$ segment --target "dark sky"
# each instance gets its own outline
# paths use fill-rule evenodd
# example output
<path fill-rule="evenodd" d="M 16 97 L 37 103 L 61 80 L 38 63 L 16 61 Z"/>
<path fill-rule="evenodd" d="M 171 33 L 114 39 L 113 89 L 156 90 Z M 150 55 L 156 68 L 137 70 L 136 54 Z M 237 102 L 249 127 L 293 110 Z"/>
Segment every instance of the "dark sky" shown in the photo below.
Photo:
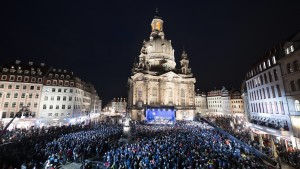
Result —
<path fill-rule="evenodd" d="M 127 91 L 126 86 L 135 56 L 138 57 L 144 39 L 148 40 L 150 33 L 150 24 L 154 15 L 155 8 L 159 8 L 159 13 L 163 18 L 166 38 L 172 40 L 172 44 L 175 51 L 177 66 L 184 45 L 190 59 L 190 64 L 197 81 L 195 86 L 204 92 L 217 87 L 223 86 L 239 88 L 246 73 L 254 62 L 270 48 L 279 42 L 284 40 L 300 29 L 300 0 L 291 1 L 273 0 L 265 1 L 261 0 L 249 1 L 244 0 L 236 1 L 226 1 L 222 0 L 209 2 L 187 1 L 172 1 L 148 0 L 132 1 L 128 0 L 110 1 L 91 0 L 85 1 L 39 1 L 25 1 L 0 3 L 0 64 L 17 59 L 24 61 L 44 62 L 54 67 L 71 71 L 84 80 L 94 84 L 100 96 L 105 102 L 115 97 L 126 96 Z"/>

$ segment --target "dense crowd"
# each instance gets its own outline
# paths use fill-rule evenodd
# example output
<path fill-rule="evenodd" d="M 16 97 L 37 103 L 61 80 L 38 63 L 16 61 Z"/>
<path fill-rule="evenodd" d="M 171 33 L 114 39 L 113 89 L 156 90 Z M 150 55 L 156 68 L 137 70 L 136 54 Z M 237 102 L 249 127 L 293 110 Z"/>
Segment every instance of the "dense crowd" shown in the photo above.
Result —
<path fill-rule="evenodd" d="M 159 126 L 155 125 L 139 125 L 135 126 L 137 140 L 131 143 L 127 143 L 119 147 L 112 149 L 104 154 L 103 159 L 107 168 L 130 168 L 134 169 L 143 168 L 192 168 L 225 168 L 267 168 L 260 160 L 253 155 L 244 147 L 235 142 L 205 123 L 200 123 L 195 122 L 191 123 L 177 123 L 174 125 L 163 125 Z"/>
<path fill-rule="evenodd" d="M 34 145 L 37 152 L 42 150 L 43 154 L 49 157 L 47 162 L 47 166 L 59 164 L 66 164 L 67 161 L 74 162 L 79 163 L 77 162 L 82 162 L 83 159 L 94 156 L 98 156 L 98 157 L 110 147 L 110 143 L 114 140 L 118 140 L 122 133 L 123 129 L 121 125 L 103 124 L 86 131 L 81 131 L 74 133 L 66 134 L 62 135 L 57 139 L 55 139 L 51 142 L 46 143 L 46 146 L 43 150 L 43 145 L 39 144 Z"/>
<path fill-rule="evenodd" d="M 14 139 L 10 139 L 10 142 L 0 145 L 0 168 L 20 168 L 20 166 L 28 168 L 42 168 L 42 167 L 46 160 L 48 167 L 65 163 L 66 161 L 75 162 L 79 162 L 81 159 L 89 156 L 98 155 L 103 151 L 104 152 L 109 147 L 108 141 L 115 138 L 119 138 L 122 132 L 122 129 L 120 125 L 103 124 L 92 126 L 86 126 L 78 125 L 72 126 L 52 127 L 45 129 L 33 129 L 30 131 L 19 130 L 7 132 L 5 137 L 8 138 L 7 134 L 15 137 Z"/>
<path fill-rule="evenodd" d="M 275 139 L 273 140 L 273 144 L 271 139 L 265 138 L 262 139 L 262 145 L 260 144 L 258 136 L 254 136 L 254 140 L 251 140 L 251 135 L 250 137 L 251 130 L 250 128 L 245 126 L 245 120 L 243 117 L 227 116 L 211 116 L 213 117 L 209 117 L 209 119 L 221 127 L 226 131 L 240 140 L 251 146 L 256 149 L 261 151 L 267 155 L 272 158 L 276 158 L 273 151 L 276 151 L 276 153 L 280 158 L 280 160 L 293 166 L 297 168 L 300 168 L 300 150 L 295 148 L 292 148 L 292 146 L 286 147 L 279 141 Z M 230 122 L 232 122 L 234 121 L 236 122 L 233 127 L 227 127 L 230 126 Z M 271 147 L 273 146 L 277 147 L 274 149 Z M 234 131 L 239 131 L 237 132 Z"/>

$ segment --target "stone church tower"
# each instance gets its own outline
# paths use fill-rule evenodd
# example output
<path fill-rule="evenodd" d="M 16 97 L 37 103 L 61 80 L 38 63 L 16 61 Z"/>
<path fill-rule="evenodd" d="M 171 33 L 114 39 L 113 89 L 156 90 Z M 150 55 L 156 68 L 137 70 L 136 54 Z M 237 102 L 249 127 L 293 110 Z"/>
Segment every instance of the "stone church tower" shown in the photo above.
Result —
<path fill-rule="evenodd" d="M 163 19 L 156 13 L 151 23 L 151 33 L 148 41 L 144 41 L 140 53 L 138 60 L 138 63 L 134 63 L 132 70 L 132 75 L 128 79 L 129 90 L 128 97 L 128 106 L 130 115 L 133 120 L 164 123 L 165 122 L 179 120 L 193 120 L 195 113 L 195 85 L 196 80 L 191 72 L 191 68 L 189 68 L 189 60 L 186 52 L 183 51 L 180 62 L 180 68 L 176 68 L 176 64 L 174 54 L 174 50 L 171 44 L 171 40 L 167 40 L 163 31 Z"/>

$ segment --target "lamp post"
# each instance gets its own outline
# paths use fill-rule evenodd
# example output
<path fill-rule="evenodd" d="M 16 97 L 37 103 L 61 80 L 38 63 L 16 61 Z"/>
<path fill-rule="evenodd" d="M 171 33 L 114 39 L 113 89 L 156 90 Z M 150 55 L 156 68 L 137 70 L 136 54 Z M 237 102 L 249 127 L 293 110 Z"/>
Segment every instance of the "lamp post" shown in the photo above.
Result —
<path fill-rule="evenodd" d="M 2 131 L 0 136 L 2 137 L 2 136 L 5 132 L 9 126 L 17 116 L 19 118 L 23 115 L 27 116 L 30 115 L 30 111 L 29 111 L 28 107 L 24 106 L 19 110 L 20 111 L 15 114 L 15 115 L 4 128 Z"/>

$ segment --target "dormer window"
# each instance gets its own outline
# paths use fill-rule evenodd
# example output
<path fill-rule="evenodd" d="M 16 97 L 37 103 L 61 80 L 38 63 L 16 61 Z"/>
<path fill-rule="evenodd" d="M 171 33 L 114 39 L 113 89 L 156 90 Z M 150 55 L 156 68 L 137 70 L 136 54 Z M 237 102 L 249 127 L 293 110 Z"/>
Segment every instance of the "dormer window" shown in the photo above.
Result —
<path fill-rule="evenodd" d="M 10 68 L 10 72 L 13 73 L 16 71 L 16 70 L 12 68 L 11 70 Z"/>
<path fill-rule="evenodd" d="M 52 84 L 54 85 L 57 85 L 57 81 L 55 80 L 54 79 Z"/>
<path fill-rule="evenodd" d="M 23 72 L 20 68 L 18 71 L 17 69 L 17 73 L 21 74 Z"/>
<path fill-rule="evenodd" d="M 70 76 L 68 75 L 67 74 L 66 79 L 70 79 Z"/>
<path fill-rule="evenodd" d="M 38 78 L 38 83 L 42 83 L 42 78 Z"/>
<path fill-rule="evenodd" d="M 274 55 L 272 58 L 273 65 L 274 64 L 276 64 L 276 59 Z"/>
<path fill-rule="evenodd" d="M 24 71 L 25 74 L 29 74 L 29 71 L 27 70 Z"/>
<path fill-rule="evenodd" d="M 60 78 L 63 79 L 64 79 L 64 75 L 61 75 Z"/>
<path fill-rule="evenodd" d="M 271 65 L 271 63 L 269 59 L 268 58 L 268 62 L 266 63 L 268 63 L 268 67 L 272 66 Z"/>
<path fill-rule="evenodd" d="M 55 78 L 58 78 L 58 74 L 55 74 Z"/>
<path fill-rule="evenodd" d="M 53 74 L 50 73 L 48 77 L 51 78 L 53 77 Z"/>
<path fill-rule="evenodd" d="M 33 75 L 37 74 L 35 73 L 37 72 L 32 70 L 31 73 Z"/>
<path fill-rule="evenodd" d="M 7 68 L 3 68 L 3 72 L 8 72 L 8 69 Z"/>
<path fill-rule="evenodd" d="M 290 53 L 294 52 L 294 48 L 292 44 L 290 47 Z"/>

